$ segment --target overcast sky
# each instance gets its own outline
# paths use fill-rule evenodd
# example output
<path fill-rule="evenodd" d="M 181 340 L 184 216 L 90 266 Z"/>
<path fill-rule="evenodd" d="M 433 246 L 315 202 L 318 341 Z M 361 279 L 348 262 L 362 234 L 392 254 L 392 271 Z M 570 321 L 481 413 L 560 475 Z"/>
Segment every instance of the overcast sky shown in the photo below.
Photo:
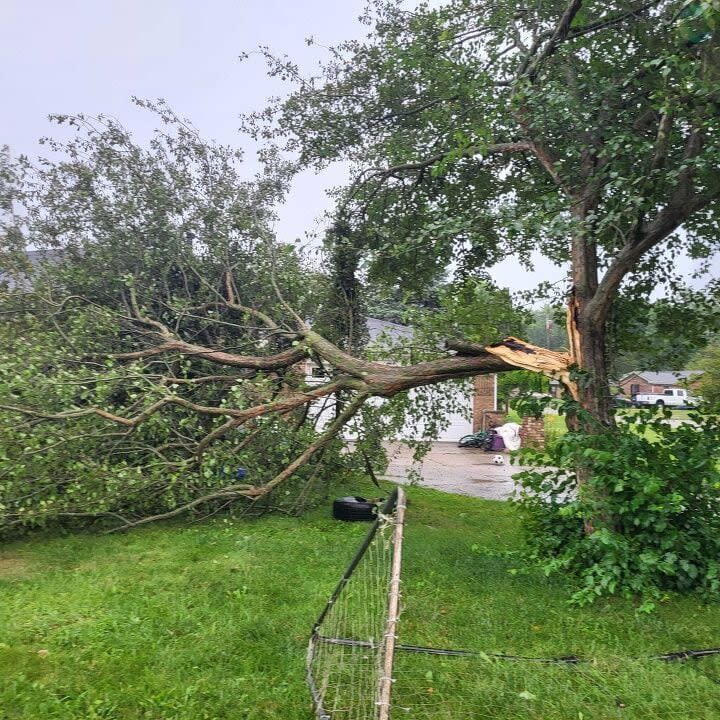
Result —
<path fill-rule="evenodd" d="M 41 151 L 36 139 L 55 131 L 46 120 L 49 113 L 111 114 L 142 139 L 152 131 L 152 115 L 134 108 L 129 101 L 133 95 L 148 99 L 164 98 L 180 114 L 190 118 L 203 136 L 240 147 L 251 147 L 250 141 L 238 133 L 239 113 L 263 108 L 267 97 L 287 91 L 282 83 L 266 78 L 264 63 L 258 55 L 241 63 L 239 53 L 264 45 L 286 54 L 311 71 L 324 51 L 319 48 L 308 48 L 303 40 L 311 34 L 327 45 L 361 34 L 362 27 L 357 20 L 363 2 L 351 0 L 335 3 L 325 0 L 207 0 L 0 0 L 0 71 L 3 110 L 0 114 L 0 143 L 10 145 L 13 151 L 34 155 Z M 323 188 L 342 178 L 342 172 L 336 172 L 325 178 L 305 177 L 282 210 L 279 234 L 288 241 L 304 234 L 328 203 Z"/>
<path fill-rule="evenodd" d="M 303 40 L 312 34 L 322 46 L 361 36 L 368 30 L 356 20 L 365 2 L 358 0 L 163 0 L 0 0 L 0 83 L 2 103 L 0 114 L 0 144 L 8 144 L 15 153 L 39 154 L 38 138 L 52 132 L 46 116 L 50 113 L 103 113 L 115 116 L 139 138 L 146 138 L 152 129 L 150 116 L 129 104 L 132 95 L 148 99 L 164 98 L 177 112 L 190 118 L 203 136 L 236 146 L 251 148 L 249 141 L 238 133 L 238 114 L 263 107 L 266 97 L 287 91 L 283 85 L 266 77 L 264 64 L 258 56 L 240 63 L 239 54 L 265 44 L 276 52 L 286 54 L 310 71 L 324 53 L 321 47 L 308 48 Z M 342 181 L 344 170 L 340 167 L 318 176 L 308 172 L 296 181 L 287 203 L 281 209 L 277 232 L 281 240 L 291 241 L 316 228 L 316 221 L 330 204 L 323 190 Z M 564 272 L 540 260 L 536 274 L 519 273 L 511 260 L 492 270 L 498 282 L 515 290 L 528 289 L 540 280 L 559 280 Z"/>

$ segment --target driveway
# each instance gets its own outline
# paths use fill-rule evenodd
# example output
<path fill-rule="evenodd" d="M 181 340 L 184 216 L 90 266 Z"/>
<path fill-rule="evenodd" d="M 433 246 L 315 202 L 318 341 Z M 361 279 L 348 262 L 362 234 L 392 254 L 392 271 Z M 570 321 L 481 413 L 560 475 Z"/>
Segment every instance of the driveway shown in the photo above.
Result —
<path fill-rule="evenodd" d="M 525 468 L 509 464 L 509 457 L 504 454 L 505 464 L 501 466 L 493 465 L 491 461 L 495 453 L 487 453 L 477 449 L 467 448 L 458 448 L 455 443 L 443 442 L 436 442 L 419 467 L 412 462 L 412 452 L 399 442 L 387 445 L 391 460 L 384 477 L 395 482 L 408 483 L 411 469 L 417 469 L 422 477 L 421 486 L 452 493 L 498 500 L 504 500 L 511 496 L 516 486 L 510 476 Z"/>

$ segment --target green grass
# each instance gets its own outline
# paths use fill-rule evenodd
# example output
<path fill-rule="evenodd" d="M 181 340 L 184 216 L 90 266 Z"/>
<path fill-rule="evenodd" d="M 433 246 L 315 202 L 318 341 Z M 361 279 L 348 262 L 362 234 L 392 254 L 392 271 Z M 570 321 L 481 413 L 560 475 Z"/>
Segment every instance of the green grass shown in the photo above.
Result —
<path fill-rule="evenodd" d="M 0 718 L 201 720 L 205 718 L 312 718 L 303 678 L 308 630 L 368 526 L 332 521 L 325 509 L 303 519 L 276 516 L 253 520 L 216 519 L 195 524 L 155 526 L 116 536 L 38 537 L 6 545 L 0 552 Z M 418 709 L 396 717 L 564 720 L 598 718 L 652 719 L 720 717 L 720 662 L 713 660 L 668 664 L 634 659 L 658 652 L 720 645 L 720 607 L 706 606 L 692 598 L 670 598 L 651 617 L 637 617 L 631 601 L 603 600 L 588 609 L 570 609 L 565 603 L 570 587 L 563 581 L 534 573 L 514 575 L 509 572 L 518 562 L 511 553 L 519 548 L 518 522 L 512 506 L 411 488 L 404 570 L 404 611 L 400 628 L 400 642 L 537 656 L 572 654 L 600 659 L 597 664 L 577 668 L 406 655 L 398 660 L 397 701 Z"/>
<path fill-rule="evenodd" d="M 567 426 L 564 416 L 555 414 L 547 414 L 543 416 L 546 434 L 546 438 L 550 440 L 555 440 L 567 432 Z M 689 421 L 689 410 L 672 410 L 672 420 Z M 518 422 L 522 420 L 517 413 L 513 411 L 507 415 L 507 421 Z M 637 413 L 638 409 L 621 409 L 616 412 L 631 415 Z M 653 438 L 657 436 L 653 431 L 647 431 L 649 437 Z"/>

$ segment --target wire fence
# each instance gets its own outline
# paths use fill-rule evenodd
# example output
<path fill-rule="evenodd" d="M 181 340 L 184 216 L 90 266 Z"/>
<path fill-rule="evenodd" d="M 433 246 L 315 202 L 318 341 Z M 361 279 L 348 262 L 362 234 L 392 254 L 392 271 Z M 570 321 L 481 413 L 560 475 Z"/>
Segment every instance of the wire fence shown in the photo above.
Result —
<path fill-rule="evenodd" d="M 533 718 L 573 718 L 577 720 L 604 718 L 663 720 L 687 717 L 687 707 L 694 707 L 697 720 L 720 719 L 720 647 L 680 650 L 641 657 L 585 657 L 566 655 L 542 657 L 410 644 L 398 639 L 395 624 L 399 616 L 399 588 L 405 502 L 401 488 L 388 498 L 312 629 L 307 658 L 307 677 L 317 720 L 399 720 L 406 717 L 419 720 Z"/>

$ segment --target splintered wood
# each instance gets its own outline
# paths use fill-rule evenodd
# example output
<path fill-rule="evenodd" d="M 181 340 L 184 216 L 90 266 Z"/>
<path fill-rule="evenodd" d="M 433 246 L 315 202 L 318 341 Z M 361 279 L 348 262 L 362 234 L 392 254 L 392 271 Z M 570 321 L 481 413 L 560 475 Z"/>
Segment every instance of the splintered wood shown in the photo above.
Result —
<path fill-rule="evenodd" d="M 559 380 L 571 393 L 575 400 L 579 400 L 579 391 L 577 385 L 570 377 L 570 367 L 573 363 L 571 355 L 567 353 L 549 350 L 512 337 L 508 337 L 500 343 L 486 346 L 485 350 L 509 364 L 519 368 L 542 373 L 551 378 Z"/>

